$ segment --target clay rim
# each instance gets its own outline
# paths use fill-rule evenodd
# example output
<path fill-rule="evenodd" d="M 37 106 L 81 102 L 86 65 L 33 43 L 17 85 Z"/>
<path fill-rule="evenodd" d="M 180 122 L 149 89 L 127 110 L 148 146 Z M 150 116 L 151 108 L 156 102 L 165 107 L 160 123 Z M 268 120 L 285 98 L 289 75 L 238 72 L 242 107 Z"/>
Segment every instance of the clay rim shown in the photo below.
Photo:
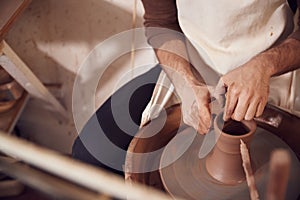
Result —
<path fill-rule="evenodd" d="M 236 121 L 240 123 L 241 123 L 248 129 L 247 132 L 247 133 L 239 135 L 234 135 L 224 132 L 223 131 L 224 126 L 225 122 L 222 118 L 223 114 L 223 112 L 222 112 L 215 118 L 214 122 L 214 126 L 217 131 L 221 133 L 222 137 L 226 137 L 232 139 L 244 139 L 249 137 L 255 132 L 256 128 L 256 122 L 255 124 L 254 120 L 248 120 Z M 220 128 L 221 124 L 223 126 L 222 129 Z"/>
<path fill-rule="evenodd" d="M 12 100 L 10 101 L 0 102 L 0 113 L 4 113 L 4 112 L 8 111 L 14 107 L 17 102 L 16 100 Z"/>

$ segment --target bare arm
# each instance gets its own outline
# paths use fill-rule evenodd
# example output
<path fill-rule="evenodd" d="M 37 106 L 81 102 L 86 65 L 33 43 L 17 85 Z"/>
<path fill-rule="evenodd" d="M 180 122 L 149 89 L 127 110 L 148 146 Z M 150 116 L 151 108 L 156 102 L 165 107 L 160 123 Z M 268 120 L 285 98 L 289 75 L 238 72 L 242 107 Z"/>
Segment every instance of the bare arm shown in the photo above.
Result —
<path fill-rule="evenodd" d="M 271 76 L 275 76 L 280 75 L 293 70 L 300 68 L 300 41 L 291 37 L 287 39 L 282 43 L 276 47 L 273 48 L 259 55 L 258 57 L 262 56 L 270 61 L 270 65 L 269 72 Z"/>
<path fill-rule="evenodd" d="M 174 0 L 142 0 L 145 9 L 145 13 L 144 17 L 145 21 L 144 24 L 146 28 L 146 35 L 150 44 L 154 49 L 159 62 L 170 78 L 172 78 L 173 73 L 169 68 L 170 68 L 180 74 L 184 74 L 188 82 L 197 82 L 197 81 L 193 74 L 190 63 L 188 62 L 188 58 L 186 49 L 185 40 L 178 22 L 177 14 L 176 1 Z M 148 27 L 157 27 L 155 28 L 150 28 Z M 163 66 L 168 66 L 167 68 Z"/>
<path fill-rule="evenodd" d="M 181 99 L 182 103 L 183 119 L 185 123 L 195 128 L 200 133 L 206 133 L 210 126 L 211 117 L 208 103 L 210 98 L 208 90 L 200 76 L 197 76 L 193 68 L 189 62 L 185 43 L 185 39 L 180 28 L 177 16 L 176 0 L 142 0 L 145 9 L 145 13 L 144 17 L 147 37 L 150 44 L 154 49 L 159 62 L 174 86 L 176 91 Z M 148 27 L 152 27 L 163 28 L 161 29 L 152 29 Z M 201 118 L 199 113 L 201 109 Z"/>
<path fill-rule="evenodd" d="M 269 83 L 270 77 L 280 75 L 287 72 L 300 68 L 300 30 L 298 29 L 287 39 L 277 46 L 269 49 L 259 54 L 243 65 L 228 73 L 221 78 L 222 84 L 227 87 L 226 106 L 225 104 L 224 120 L 231 118 L 239 121 L 243 119 L 249 120 L 259 116 L 262 114 L 268 99 L 269 89 Z M 300 5 L 300 0 L 298 0 L 298 10 Z M 300 24 L 300 20 L 299 18 L 298 24 Z"/>

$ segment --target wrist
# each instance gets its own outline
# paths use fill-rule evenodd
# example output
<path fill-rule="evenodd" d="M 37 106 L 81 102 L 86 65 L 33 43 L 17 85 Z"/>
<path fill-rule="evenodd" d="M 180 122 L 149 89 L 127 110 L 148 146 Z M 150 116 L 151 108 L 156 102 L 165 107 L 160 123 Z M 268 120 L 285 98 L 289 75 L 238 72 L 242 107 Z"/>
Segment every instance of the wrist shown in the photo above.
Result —
<path fill-rule="evenodd" d="M 277 65 L 277 56 L 273 53 L 275 52 L 264 52 L 255 57 L 256 62 L 256 66 L 260 72 L 265 72 L 263 73 L 269 77 L 270 77 L 274 76 L 277 72 L 276 73 Z"/>

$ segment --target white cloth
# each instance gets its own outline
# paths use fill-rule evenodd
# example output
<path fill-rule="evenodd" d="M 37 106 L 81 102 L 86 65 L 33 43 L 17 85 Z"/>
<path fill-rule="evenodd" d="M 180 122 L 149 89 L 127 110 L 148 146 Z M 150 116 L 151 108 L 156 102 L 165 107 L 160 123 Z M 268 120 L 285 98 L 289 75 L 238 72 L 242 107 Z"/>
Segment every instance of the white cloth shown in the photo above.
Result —
<path fill-rule="evenodd" d="M 199 54 L 208 65 L 219 74 L 222 75 L 245 63 L 254 56 L 286 38 L 293 30 L 293 14 L 286 0 L 219 0 L 215 1 L 199 0 L 177 0 L 178 18 L 180 26 L 183 32 L 191 42 Z M 298 70 L 272 79 L 270 82 L 270 90 L 269 103 L 276 105 L 288 111 L 300 116 L 300 84 L 300 71 Z M 166 81 L 166 76 L 163 71 L 154 92 L 152 99 L 143 114 L 142 124 L 146 122 L 150 119 L 156 117 L 163 107 L 167 107 L 171 104 L 181 102 L 177 99 L 174 99 L 174 95 L 169 94 L 174 91 L 173 86 L 168 90 L 163 90 L 159 87 L 167 87 L 171 86 L 170 82 Z M 159 106 L 154 105 L 159 104 Z"/>

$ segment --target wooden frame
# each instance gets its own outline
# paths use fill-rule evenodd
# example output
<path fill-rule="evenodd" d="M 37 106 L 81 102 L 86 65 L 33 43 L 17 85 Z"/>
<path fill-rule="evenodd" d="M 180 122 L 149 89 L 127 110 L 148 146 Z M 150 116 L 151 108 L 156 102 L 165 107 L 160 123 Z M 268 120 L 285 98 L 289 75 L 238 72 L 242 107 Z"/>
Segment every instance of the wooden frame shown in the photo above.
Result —
<path fill-rule="evenodd" d="M 66 180 L 96 192 L 102 193 L 123 199 L 141 200 L 139 199 L 148 200 L 158 199 L 161 200 L 171 200 L 171 197 L 159 191 L 149 187 L 134 183 L 126 185 L 124 179 L 116 175 L 99 169 L 93 166 L 85 164 L 62 155 L 54 151 L 43 148 L 24 140 L 6 134 L 0 131 L 0 151 L 7 155 L 18 158 L 19 160 Z M 13 171 L 7 164 L 0 160 L 0 167 L 3 167 L 3 172 L 21 178 L 25 176 L 27 172 L 21 173 L 21 167 Z M 48 181 L 46 179 L 36 176 L 37 181 Z M 175 198 L 179 200 L 181 198 Z"/>
<path fill-rule="evenodd" d="M 0 3 L 0 64 L 30 95 L 39 98 L 53 106 L 53 108 L 63 116 L 63 118 L 67 118 L 67 112 L 65 108 L 61 104 L 49 91 L 37 77 L 33 73 L 30 69 L 19 57 L 7 43 L 3 38 L 9 30 L 12 25 L 27 7 L 30 4 L 31 0 L 1 0 Z M 2 129 L 4 130 L 10 132 L 11 128 L 7 129 Z"/>
<path fill-rule="evenodd" d="M 19 57 L 7 43 L 4 39 L 0 45 L 0 65 L 19 83 L 29 94 L 46 102 L 52 105 L 54 109 L 60 113 L 64 118 L 67 118 L 67 112 L 65 108 L 61 104 L 50 92 L 43 84 L 33 73 L 29 68 Z"/>

